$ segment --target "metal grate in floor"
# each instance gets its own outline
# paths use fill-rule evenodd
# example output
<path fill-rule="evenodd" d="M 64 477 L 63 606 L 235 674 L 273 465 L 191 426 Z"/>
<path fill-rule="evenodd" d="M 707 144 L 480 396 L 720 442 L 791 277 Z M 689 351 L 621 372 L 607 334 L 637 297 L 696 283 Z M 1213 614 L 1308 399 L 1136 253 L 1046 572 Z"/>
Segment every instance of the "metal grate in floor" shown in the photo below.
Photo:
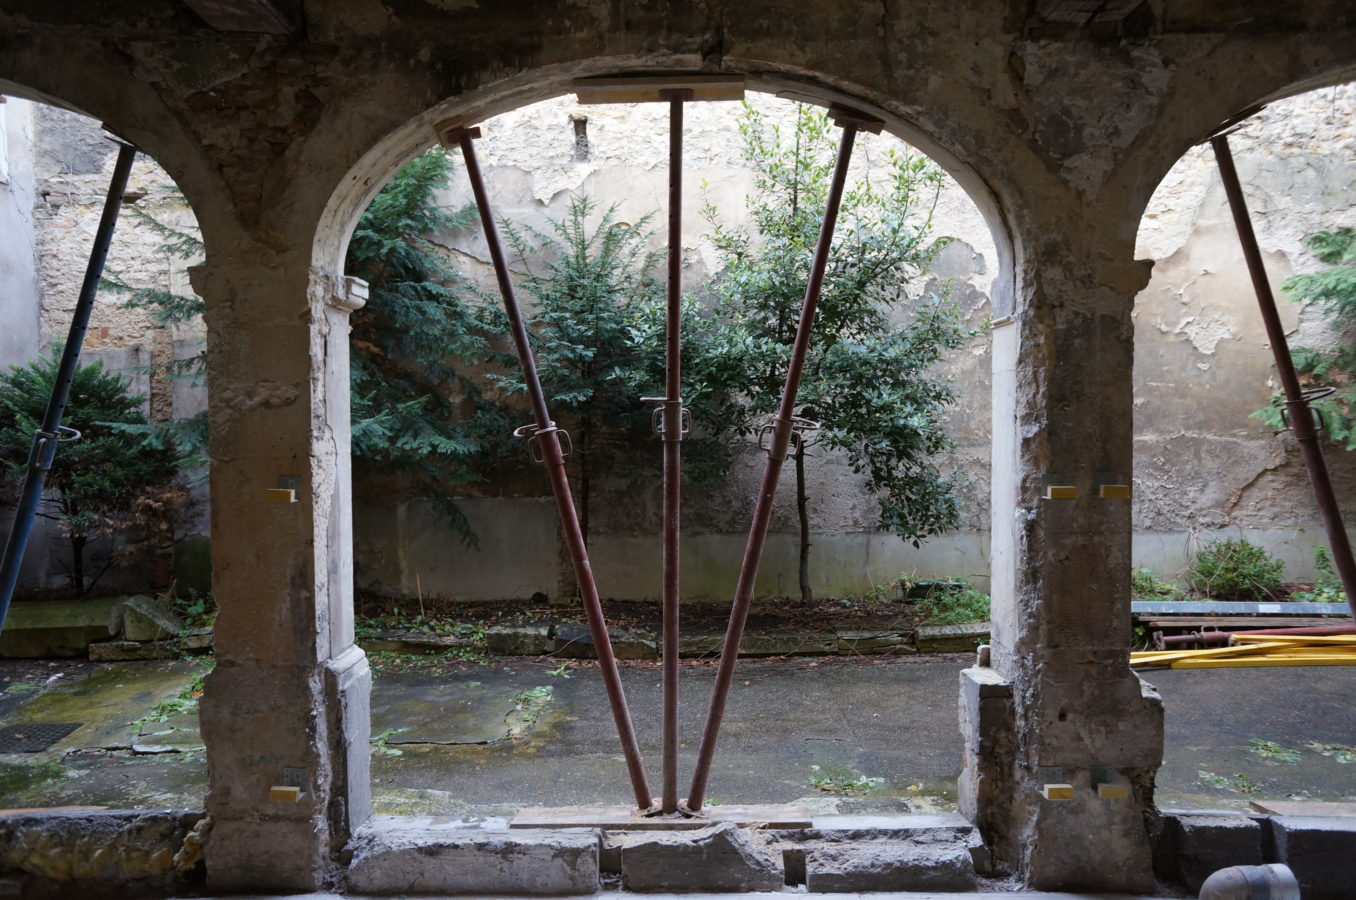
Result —
<path fill-rule="evenodd" d="M 31 723 L 0 727 L 0 753 L 19 753 L 38 752 L 44 750 L 76 730 L 83 723 Z"/>

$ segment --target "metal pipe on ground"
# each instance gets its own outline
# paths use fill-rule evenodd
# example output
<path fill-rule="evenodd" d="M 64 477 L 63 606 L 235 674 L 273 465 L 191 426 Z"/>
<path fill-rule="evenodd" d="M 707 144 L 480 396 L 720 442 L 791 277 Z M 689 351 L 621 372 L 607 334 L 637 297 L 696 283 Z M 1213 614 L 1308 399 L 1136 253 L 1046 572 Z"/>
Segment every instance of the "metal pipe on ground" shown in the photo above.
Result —
<path fill-rule="evenodd" d="M 569 436 L 551 420 L 528 336 L 514 290 L 472 141 L 481 135 L 478 129 L 449 121 L 437 126 L 438 137 L 445 147 L 461 149 L 488 246 L 536 422 L 514 432 L 535 445 L 549 476 L 565 542 L 577 581 L 609 701 L 638 808 L 648 810 L 653 804 L 636 738 L 565 470 L 561 435 Z"/>
<path fill-rule="evenodd" d="M 777 416 L 769 427 L 771 437 L 766 465 L 761 483 L 708 711 L 691 787 L 683 807 L 694 814 L 701 808 L 736 663 L 769 525 L 779 476 L 794 434 L 812 424 L 794 415 L 797 395 L 809 346 L 815 313 L 824 278 L 855 137 L 858 131 L 879 132 L 883 123 L 869 116 L 834 105 L 829 113 L 843 130 L 822 223 Z"/>
<path fill-rule="evenodd" d="M 1333 563 L 1343 587 L 1352 616 L 1356 621 L 1356 563 L 1328 471 L 1309 404 L 1313 397 L 1301 388 L 1250 218 L 1226 134 L 1218 133 L 1210 139 L 1274 357 L 1278 376 L 1285 394 L 1288 423 L 1299 445 L 1300 452 L 1306 466 L 1327 536 Z"/>
<path fill-rule="evenodd" d="M 55 385 L 42 422 L 34 437 L 19 502 L 0 566 L 0 632 L 3 627 L 17 583 L 23 559 L 44 489 L 46 476 L 53 464 L 58 445 L 69 440 L 78 440 L 79 434 L 61 424 L 107 255 L 116 225 L 131 168 L 137 152 L 134 146 L 114 138 L 119 147 L 118 154 L 58 370 Z"/>
<path fill-rule="evenodd" d="M 1312 635 L 1316 636 L 1356 634 L 1356 624 L 1349 624 L 1345 625 L 1319 626 L 1309 626 L 1247 630 L 1238 630 L 1225 633 L 1231 637 L 1236 634 L 1272 636 L 1297 635 Z"/>

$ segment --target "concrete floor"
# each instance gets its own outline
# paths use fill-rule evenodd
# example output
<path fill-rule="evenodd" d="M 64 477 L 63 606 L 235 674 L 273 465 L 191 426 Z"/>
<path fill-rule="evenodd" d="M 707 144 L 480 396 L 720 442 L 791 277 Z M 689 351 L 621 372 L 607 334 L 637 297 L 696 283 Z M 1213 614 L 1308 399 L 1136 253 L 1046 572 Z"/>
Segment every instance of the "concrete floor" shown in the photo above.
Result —
<path fill-rule="evenodd" d="M 707 796 L 716 803 L 805 803 L 815 814 L 949 810 L 954 807 L 954 778 L 961 765 L 955 711 L 958 672 L 971 658 L 966 656 L 748 661 L 739 667 Z M 508 815 L 524 806 L 626 804 L 630 793 L 596 670 L 576 664 L 564 678 L 554 661 L 531 659 L 495 668 L 430 662 L 411 671 L 378 673 L 373 699 L 373 784 L 378 813 Z M 85 661 L 0 661 L 0 725 L 30 722 L 84 722 L 81 728 L 46 752 L 0 754 L 0 808 L 61 805 L 128 807 L 199 806 L 206 790 L 206 766 L 192 709 L 170 710 L 165 722 L 140 721 L 155 704 L 179 698 L 200 664 L 183 661 L 94 665 Z M 1245 808 L 1251 798 L 1356 799 L 1356 765 L 1307 745 L 1356 745 L 1356 667 L 1153 671 L 1146 678 L 1161 689 L 1167 706 L 1168 748 L 1158 780 L 1158 802 L 1164 808 Z M 654 790 L 658 788 L 659 671 L 652 663 L 627 665 L 623 677 Z M 683 779 L 689 774 L 714 671 L 708 664 L 683 668 Z M 1257 752 L 1254 739 L 1295 751 L 1294 761 Z"/>

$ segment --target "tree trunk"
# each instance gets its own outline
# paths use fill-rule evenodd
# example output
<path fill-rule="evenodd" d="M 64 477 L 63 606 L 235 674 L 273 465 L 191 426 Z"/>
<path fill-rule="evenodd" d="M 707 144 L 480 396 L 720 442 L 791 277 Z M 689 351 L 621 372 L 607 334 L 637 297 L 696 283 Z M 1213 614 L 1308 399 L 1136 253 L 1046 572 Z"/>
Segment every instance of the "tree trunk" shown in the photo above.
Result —
<path fill-rule="evenodd" d="M 72 533 L 69 539 L 72 558 L 72 585 L 77 592 L 83 593 L 85 589 L 84 580 L 85 576 L 83 555 L 87 540 L 84 536 Z"/>
<path fill-rule="evenodd" d="M 590 514 L 590 493 L 591 485 L 589 460 L 590 420 L 586 415 L 580 421 L 580 438 L 576 453 L 578 458 L 579 476 L 579 514 L 581 534 L 586 549 L 589 543 Z"/>
<path fill-rule="evenodd" d="M 800 529 L 799 558 L 799 583 L 802 602 L 809 604 L 814 600 L 809 578 L 809 557 L 810 541 L 805 469 L 805 443 L 801 439 L 797 444 L 797 449 L 794 455 L 797 493 L 796 500 Z"/>

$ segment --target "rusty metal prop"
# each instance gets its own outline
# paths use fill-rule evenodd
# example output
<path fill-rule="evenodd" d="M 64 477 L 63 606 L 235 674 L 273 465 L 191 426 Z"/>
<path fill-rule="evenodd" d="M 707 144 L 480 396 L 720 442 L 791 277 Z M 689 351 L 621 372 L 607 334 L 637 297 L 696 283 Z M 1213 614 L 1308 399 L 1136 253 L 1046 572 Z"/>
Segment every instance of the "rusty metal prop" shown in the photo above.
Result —
<path fill-rule="evenodd" d="M 681 400 L 681 296 L 682 152 L 684 104 L 694 96 L 691 89 L 661 90 L 660 97 L 670 102 L 670 118 L 665 397 L 643 399 L 662 403 L 655 411 L 655 424 L 663 443 L 663 575 L 662 598 L 662 783 L 660 811 L 666 814 L 678 812 L 679 686 L 679 646 L 681 482 L 681 442 L 688 429 L 689 417 Z"/>
<path fill-rule="evenodd" d="M 842 131 L 839 148 L 817 244 L 778 412 L 768 429 L 767 457 L 722 651 L 691 787 L 681 809 L 696 814 L 702 805 L 717 740 L 747 618 L 753 597 L 754 586 L 768 530 L 779 476 L 792 441 L 799 440 L 799 432 L 815 425 L 793 414 L 811 336 L 813 321 L 824 278 L 855 137 L 858 131 L 879 132 L 883 123 L 863 114 L 834 105 L 829 112 Z"/>
<path fill-rule="evenodd" d="M 536 421 L 513 432 L 535 444 L 533 454 L 547 469 L 565 541 L 580 592 L 637 805 L 648 812 L 652 802 L 641 757 L 568 482 L 561 441 L 564 433 L 550 418 L 525 325 L 515 295 L 472 140 L 480 136 L 480 129 L 447 123 L 437 129 L 444 146 L 459 146 L 462 152 L 515 345 Z"/>
<path fill-rule="evenodd" d="M 1174 647 L 1197 643 L 1205 645 L 1226 645 L 1237 635 L 1285 636 L 1294 635 L 1332 636 L 1356 633 L 1356 624 L 1338 625 L 1299 626 L 1272 628 L 1242 628 L 1223 630 L 1208 625 L 1199 631 L 1175 635 L 1166 635 L 1161 632 L 1155 632 L 1153 636 L 1155 650 L 1166 650 Z"/>
<path fill-rule="evenodd" d="M 1226 133 L 1217 133 L 1210 140 L 1273 353 L 1279 379 L 1285 392 L 1288 424 L 1296 439 L 1311 482 L 1328 539 L 1334 565 L 1346 595 L 1349 609 L 1356 620 L 1356 563 L 1328 471 L 1309 404 L 1325 391 L 1306 391 L 1301 388 L 1265 269 L 1228 142 Z"/>

